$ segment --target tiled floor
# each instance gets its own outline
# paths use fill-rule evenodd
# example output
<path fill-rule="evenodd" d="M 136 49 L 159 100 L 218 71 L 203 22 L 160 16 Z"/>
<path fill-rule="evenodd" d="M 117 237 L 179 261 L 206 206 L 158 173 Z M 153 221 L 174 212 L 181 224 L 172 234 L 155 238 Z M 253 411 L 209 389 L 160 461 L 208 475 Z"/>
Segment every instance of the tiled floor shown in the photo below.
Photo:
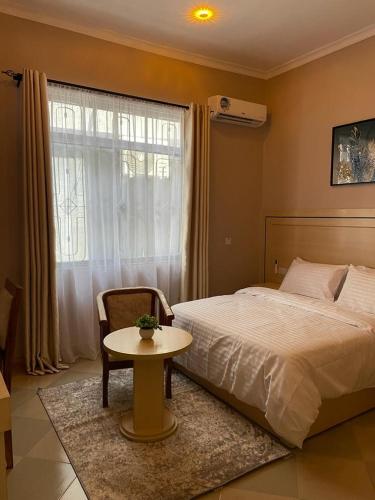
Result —
<path fill-rule="evenodd" d="M 292 457 L 272 463 L 233 482 L 221 489 L 201 498 L 207 500 L 280 500 L 293 499 L 316 500 L 375 500 L 375 411 L 372 411 L 307 441 L 303 451 L 295 451 Z M 100 373 L 100 362 L 80 361 L 74 365 L 67 371 L 54 375 L 39 377 L 28 376 L 20 372 L 14 376 L 12 399 L 15 466 L 8 476 L 9 500 L 84 500 L 86 497 L 36 393 L 37 388 L 62 384 L 88 377 Z"/>

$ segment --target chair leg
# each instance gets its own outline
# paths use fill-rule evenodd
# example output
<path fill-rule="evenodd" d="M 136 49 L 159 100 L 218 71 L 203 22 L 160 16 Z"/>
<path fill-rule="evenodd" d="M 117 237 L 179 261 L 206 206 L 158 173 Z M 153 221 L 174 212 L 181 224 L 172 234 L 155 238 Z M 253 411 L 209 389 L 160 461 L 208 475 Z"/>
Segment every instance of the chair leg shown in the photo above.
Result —
<path fill-rule="evenodd" d="M 172 396 L 172 360 L 170 359 L 168 359 L 166 365 L 166 398 L 171 400 Z"/>
<path fill-rule="evenodd" d="M 5 451 L 5 455 L 6 459 L 7 469 L 12 469 L 13 467 L 13 455 L 12 436 L 12 432 L 13 431 L 9 430 L 4 433 Z"/>
<path fill-rule="evenodd" d="M 103 367 L 102 385 L 103 395 L 103 408 L 107 408 L 108 406 L 108 392 L 109 374 L 109 370 Z"/>

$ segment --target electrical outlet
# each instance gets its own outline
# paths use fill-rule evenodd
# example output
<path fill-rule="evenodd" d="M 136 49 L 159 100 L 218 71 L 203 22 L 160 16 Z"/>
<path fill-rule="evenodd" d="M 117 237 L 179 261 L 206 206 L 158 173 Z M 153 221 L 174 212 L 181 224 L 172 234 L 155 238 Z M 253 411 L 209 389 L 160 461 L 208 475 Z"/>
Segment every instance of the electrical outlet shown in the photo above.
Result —
<path fill-rule="evenodd" d="M 232 238 L 228 236 L 226 237 L 225 238 L 225 245 L 231 245 L 232 243 Z"/>

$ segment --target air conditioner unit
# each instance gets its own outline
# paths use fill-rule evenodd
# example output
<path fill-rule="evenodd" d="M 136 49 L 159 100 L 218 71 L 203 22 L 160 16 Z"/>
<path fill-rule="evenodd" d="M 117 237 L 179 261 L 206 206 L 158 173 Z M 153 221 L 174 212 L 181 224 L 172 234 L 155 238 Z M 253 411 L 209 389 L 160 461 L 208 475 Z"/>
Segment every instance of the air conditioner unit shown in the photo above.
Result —
<path fill-rule="evenodd" d="M 208 104 L 210 108 L 211 115 L 211 119 L 217 121 L 225 122 L 253 127 L 259 127 L 264 124 L 267 118 L 267 106 L 249 102 L 228 97 L 217 95 L 208 98 Z"/>

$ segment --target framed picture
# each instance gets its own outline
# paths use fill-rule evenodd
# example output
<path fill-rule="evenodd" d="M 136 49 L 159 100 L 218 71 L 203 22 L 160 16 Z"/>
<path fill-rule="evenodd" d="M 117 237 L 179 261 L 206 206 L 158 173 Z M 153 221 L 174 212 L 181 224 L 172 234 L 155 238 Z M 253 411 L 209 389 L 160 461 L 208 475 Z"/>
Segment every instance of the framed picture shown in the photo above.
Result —
<path fill-rule="evenodd" d="M 332 132 L 331 180 L 331 186 L 341 185 L 356 184 L 375 183 L 375 119 L 370 119 L 349 124 L 333 127 Z"/>

